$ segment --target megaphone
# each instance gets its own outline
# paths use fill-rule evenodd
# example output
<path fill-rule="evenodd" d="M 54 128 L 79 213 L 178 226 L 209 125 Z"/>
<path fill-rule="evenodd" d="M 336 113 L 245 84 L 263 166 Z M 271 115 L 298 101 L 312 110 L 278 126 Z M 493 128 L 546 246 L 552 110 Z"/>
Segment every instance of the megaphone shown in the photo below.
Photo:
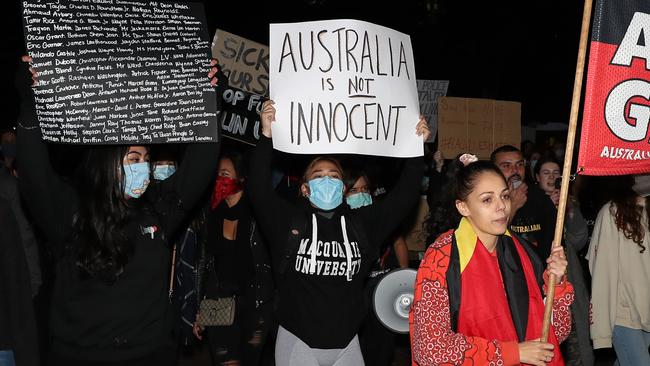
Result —
<path fill-rule="evenodd" d="M 409 332 L 409 325 L 408 318 L 414 295 L 414 287 L 417 271 L 410 268 L 404 268 L 391 271 L 382 278 L 374 289 L 373 298 L 373 307 L 378 319 L 385 327 L 394 332 L 403 334 Z"/>

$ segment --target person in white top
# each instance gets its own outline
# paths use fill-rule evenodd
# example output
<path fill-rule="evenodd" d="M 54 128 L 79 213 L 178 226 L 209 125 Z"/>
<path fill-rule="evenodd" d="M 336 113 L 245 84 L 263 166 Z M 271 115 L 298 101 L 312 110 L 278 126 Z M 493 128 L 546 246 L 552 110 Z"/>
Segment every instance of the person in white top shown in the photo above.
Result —
<path fill-rule="evenodd" d="M 650 344 L 650 224 L 648 212 L 650 204 L 647 176 L 621 176 L 622 185 L 614 190 L 616 197 L 602 208 L 597 217 L 588 256 L 590 271 L 592 275 L 592 315 L 591 336 L 595 349 L 614 346 L 620 365 L 650 365 L 650 355 L 648 351 Z"/>

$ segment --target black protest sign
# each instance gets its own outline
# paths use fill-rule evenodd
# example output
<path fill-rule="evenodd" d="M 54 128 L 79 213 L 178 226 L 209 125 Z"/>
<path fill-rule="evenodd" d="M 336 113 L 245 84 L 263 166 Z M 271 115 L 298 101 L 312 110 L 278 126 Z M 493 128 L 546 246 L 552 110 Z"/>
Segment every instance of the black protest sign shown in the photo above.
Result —
<path fill-rule="evenodd" d="M 39 85 L 35 90 L 38 116 L 44 139 L 56 142 L 76 144 L 118 144 L 216 141 L 217 134 L 216 94 L 208 79 L 210 48 L 203 6 L 198 4 L 151 1 L 87 0 L 50 1 L 26 0 L 23 4 L 23 17 L 27 51 L 34 60 L 33 66 L 39 71 Z"/>
<path fill-rule="evenodd" d="M 260 135 L 260 121 L 259 114 L 261 111 L 262 103 L 267 99 L 259 95 L 250 93 L 233 88 L 226 88 L 219 97 L 223 99 L 222 108 L 219 112 L 218 120 L 222 130 L 223 136 L 251 145 L 256 145 Z"/>
<path fill-rule="evenodd" d="M 449 80 L 422 80 L 418 79 L 417 82 L 418 93 L 419 99 L 420 113 L 425 117 L 429 124 L 429 128 L 431 133 L 428 142 L 433 142 L 436 136 L 438 127 L 437 118 L 438 113 L 437 112 L 438 106 L 437 102 L 438 98 L 446 96 L 449 83 Z"/>

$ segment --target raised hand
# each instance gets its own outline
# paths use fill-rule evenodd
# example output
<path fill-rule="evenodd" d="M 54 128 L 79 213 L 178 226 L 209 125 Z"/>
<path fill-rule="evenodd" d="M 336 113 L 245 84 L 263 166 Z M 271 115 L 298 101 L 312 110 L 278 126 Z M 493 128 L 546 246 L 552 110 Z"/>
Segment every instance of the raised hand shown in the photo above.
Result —
<path fill-rule="evenodd" d="M 420 117 L 418 123 L 416 127 L 416 134 L 419 136 L 423 136 L 423 140 L 425 143 L 428 139 L 430 135 L 429 125 L 423 115 L 420 115 Z"/>
<path fill-rule="evenodd" d="M 21 61 L 29 65 L 29 70 L 31 74 L 32 83 L 31 86 L 34 87 L 38 85 L 38 74 L 37 70 L 33 67 L 32 66 L 33 58 L 27 55 L 23 55 L 21 58 Z"/>
<path fill-rule="evenodd" d="M 208 74 L 209 80 L 210 78 L 210 83 L 212 86 L 216 86 L 218 82 L 218 78 L 215 76 L 218 72 L 219 70 L 217 66 L 218 62 L 217 59 L 212 58 L 210 62 L 210 66 L 211 68 Z"/>
<path fill-rule="evenodd" d="M 511 180 L 508 184 L 509 188 L 511 204 L 511 217 L 513 217 L 515 212 L 525 205 L 527 201 L 527 196 L 528 188 L 526 183 L 519 181 L 520 182 L 515 188 L 515 181 Z"/>
<path fill-rule="evenodd" d="M 262 134 L 268 138 L 272 138 L 272 122 L 275 121 L 275 116 L 276 110 L 274 106 L 274 101 L 268 100 L 263 103 L 262 110 L 260 114 L 261 121 L 262 125 Z"/>

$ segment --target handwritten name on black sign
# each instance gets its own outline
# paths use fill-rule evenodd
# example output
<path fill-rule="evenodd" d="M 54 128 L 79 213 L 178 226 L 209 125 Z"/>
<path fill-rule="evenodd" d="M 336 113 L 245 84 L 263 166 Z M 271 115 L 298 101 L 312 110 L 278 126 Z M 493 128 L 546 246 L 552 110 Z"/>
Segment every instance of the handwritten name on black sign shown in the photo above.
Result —
<path fill-rule="evenodd" d="M 119 144 L 215 141 L 217 137 L 216 95 L 207 78 L 210 47 L 202 7 L 196 4 L 151 1 L 93 0 L 44 1 L 29 0 L 22 2 L 27 52 L 34 58 L 33 66 L 39 71 L 39 85 L 35 90 L 38 116 L 44 139 L 56 142 L 76 144 Z"/>

